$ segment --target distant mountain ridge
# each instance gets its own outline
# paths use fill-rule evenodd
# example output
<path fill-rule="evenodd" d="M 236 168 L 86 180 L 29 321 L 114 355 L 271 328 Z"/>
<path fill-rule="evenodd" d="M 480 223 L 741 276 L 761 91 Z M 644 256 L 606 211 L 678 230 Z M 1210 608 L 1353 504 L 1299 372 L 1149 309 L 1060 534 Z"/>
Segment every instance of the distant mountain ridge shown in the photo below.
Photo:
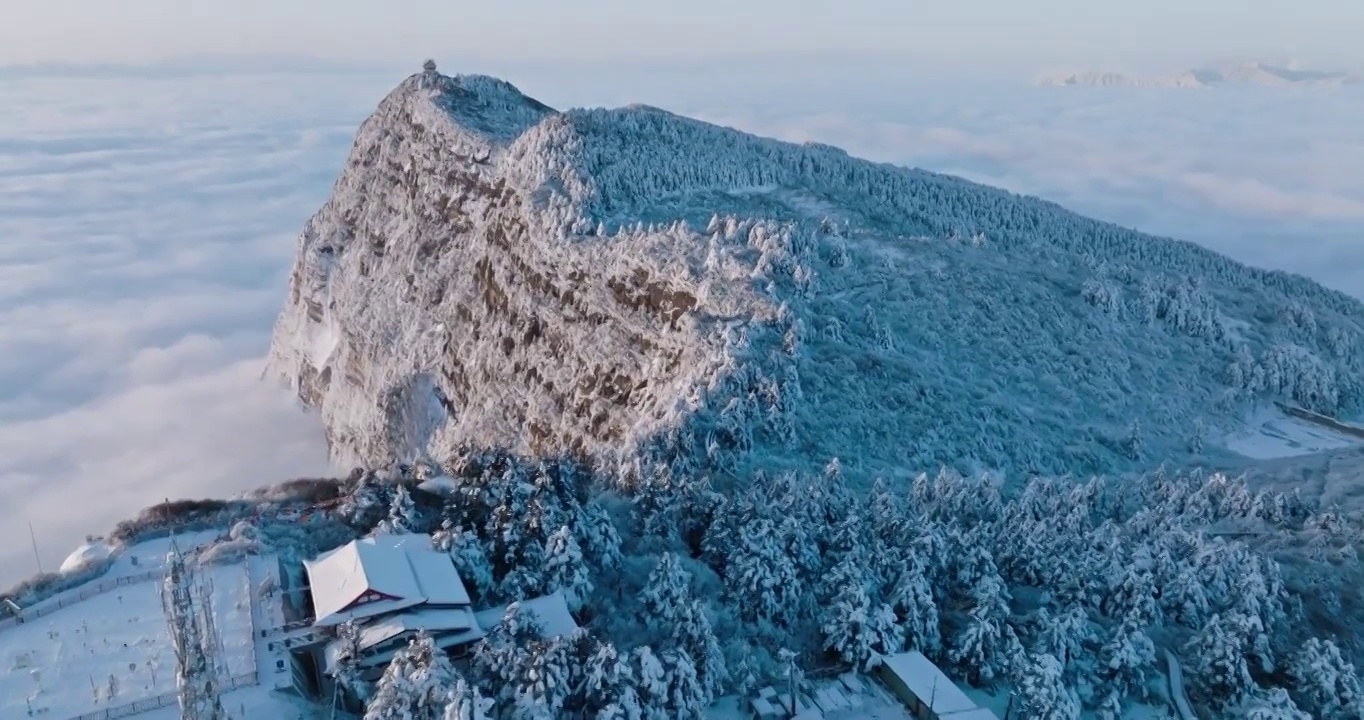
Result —
<path fill-rule="evenodd" d="M 1356 85 L 1364 83 L 1364 77 L 1346 72 L 1299 68 L 1293 63 L 1276 63 L 1261 61 L 1250 61 L 1218 64 L 1188 70 L 1171 76 L 1148 78 L 1125 75 L 1120 73 L 1095 71 L 1064 74 L 1043 79 L 1040 84 L 1046 86 L 1131 87 L 1208 87 L 1242 85 L 1270 87 L 1305 86 L 1333 86 Z"/>
<path fill-rule="evenodd" d="M 332 196 L 302 230 L 287 303 L 275 327 L 270 368 L 321 415 L 335 456 L 342 464 L 375 467 L 426 456 L 439 462 L 473 444 L 541 457 L 569 454 L 630 473 L 644 461 L 678 462 L 724 476 L 822 464 L 837 455 L 854 483 L 942 466 L 1050 474 L 1108 473 L 1220 453 L 1220 433 L 1241 427 L 1248 406 L 1279 397 L 1331 415 L 1351 416 L 1364 405 L 1364 305 L 1298 276 L 1249 268 L 1193 244 L 1154 237 L 1076 215 L 1050 203 L 940 174 L 860 160 L 827 145 L 781 143 L 646 107 L 556 111 L 498 79 L 429 72 L 406 79 L 364 124 Z"/>

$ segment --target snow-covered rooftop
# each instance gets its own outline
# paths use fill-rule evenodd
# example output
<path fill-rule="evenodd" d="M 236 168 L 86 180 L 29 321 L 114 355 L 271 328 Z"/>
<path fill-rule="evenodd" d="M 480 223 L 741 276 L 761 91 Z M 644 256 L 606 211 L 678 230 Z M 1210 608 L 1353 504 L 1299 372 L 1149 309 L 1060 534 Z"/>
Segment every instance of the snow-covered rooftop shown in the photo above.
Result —
<path fill-rule="evenodd" d="M 456 630 L 467 630 L 477 627 L 474 613 L 465 607 L 454 609 L 424 609 L 386 618 L 366 627 L 360 631 L 360 645 L 362 650 L 372 647 L 408 631 L 425 630 L 435 633 Z"/>
<path fill-rule="evenodd" d="M 429 545 L 429 536 L 421 536 L 427 539 L 427 550 L 418 552 L 410 552 L 406 554 L 423 597 L 428 604 L 437 605 L 469 605 L 471 600 L 456 570 L 449 554 L 433 550 Z"/>
<path fill-rule="evenodd" d="M 960 712 L 950 713 L 944 713 L 939 716 L 943 720 L 999 720 L 998 716 L 992 711 L 988 709 L 978 707 Z"/>
<path fill-rule="evenodd" d="M 570 635 L 578 629 L 576 622 L 572 617 L 562 592 L 557 591 L 552 594 L 519 602 L 520 607 L 533 612 L 543 631 L 542 637 L 546 639 Z M 508 606 L 503 606 L 476 612 L 477 623 L 483 628 L 491 628 L 497 625 L 505 615 Z"/>
<path fill-rule="evenodd" d="M 417 488 L 422 491 L 438 495 L 455 495 L 459 490 L 459 485 L 451 476 L 442 474 L 430 478 L 420 483 Z"/>
<path fill-rule="evenodd" d="M 399 637 L 422 630 L 437 636 L 439 648 L 483 638 L 484 632 L 478 624 L 472 611 L 467 608 L 428 608 L 415 610 L 384 618 L 362 628 L 359 633 L 359 646 L 362 651 L 367 651 Z M 329 643 L 324 650 L 327 672 L 333 671 L 345 643 L 339 639 Z M 366 657 L 363 664 L 371 664 L 380 654 L 373 657 Z"/>
<path fill-rule="evenodd" d="M 967 715 L 961 714 L 981 709 L 963 692 L 931 661 L 918 651 L 883 657 L 883 668 L 897 678 L 922 702 L 930 707 L 938 717 L 950 717 L 954 720 L 971 720 L 994 719 L 993 713 L 984 709 L 984 715 Z"/>
<path fill-rule="evenodd" d="M 304 563 L 308 575 L 317 625 L 331 626 L 353 619 L 397 611 L 423 604 L 444 605 L 469 605 L 470 599 L 448 554 L 433 550 L 430 535 L 404 534 L 372 537 L 353 541 Z"/>

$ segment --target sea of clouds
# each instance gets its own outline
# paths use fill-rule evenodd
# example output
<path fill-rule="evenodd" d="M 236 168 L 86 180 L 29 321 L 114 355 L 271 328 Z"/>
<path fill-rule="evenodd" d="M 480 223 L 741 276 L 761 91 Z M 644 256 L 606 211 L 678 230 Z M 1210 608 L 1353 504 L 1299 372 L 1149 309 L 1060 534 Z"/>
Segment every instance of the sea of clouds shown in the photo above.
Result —
<path fill-rule="evenodd" d="M 0 546 L 0 585 L 8 585 L 35 570 L 25 519 L 32 519 L 44 568 L 51 570 L 89 533 L 105 533 L 114 523 L 163 498 L 222 496 L 289 477 L 328 472 L 320 427 L 275 386 L 259 381 L 274 316 L 284 299 L 295 233 L 326 196 L 356 127 L 391 79 L 311 75 L 165 78 L 33 78 L 0 83 Z"/>
<path fill-rule="evenodd" d="M 25 521 L 33 521 L 44 568 L 51 569 L 82 539 L 163 498 L 222 496 L 286 478 L 329 473 L 320 427 L 282 389 L 259 379 L 273 319 L 284 299 L 296 231 L 326 197 L 358 124 L 402 74 L 314 70 L 304 73 L 101 73 L 98 77 L 0 76 L 0 587 L 35 570 Z M 880 66 L 850 75 L 816 64 L 743 69 L 690 68 L 600 72 L 593 68 L 491 68 L 554 106 L 642 102 L 788 140 L 822 140 L 871 159 L 926 167 L 1052 199 L 1087 214 L 1153 232 L 1194 240 L 1244 261 L 1305 274 L 1364 298 L 1364 101 L 1362 90 L 1228 90 L 1040 88 L 911 76 Z"/>

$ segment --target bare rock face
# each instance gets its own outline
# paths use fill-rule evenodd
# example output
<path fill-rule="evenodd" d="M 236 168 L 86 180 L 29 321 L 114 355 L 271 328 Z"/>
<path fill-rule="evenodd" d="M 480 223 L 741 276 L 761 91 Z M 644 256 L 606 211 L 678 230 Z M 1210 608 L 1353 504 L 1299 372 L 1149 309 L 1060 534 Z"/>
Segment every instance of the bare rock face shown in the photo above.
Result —
<path fill-rule="evenodd" d="M 630 474 L 651 458 L 735 476 L 747 468 L 808 468 L 838 455 L 849 478 L 933 471 L 942 466 L 1056 474 L 1106 472 L 1195 455 L 1216 458 L 1221 437 L 1239 427 L 1248 408 L 1278 398 L 1346 417 L 1361 408 L 1361 304 L 1300 278 L 1252 269 L 1197 247 L 1081 218 L 1054 205 L 937 174 L 861 161 L 827 145 L 779 143 L 644 107 L 557 112 L 492 77 L 440 75 L 433 67 L 404 81 L 362 126 L 330 200 L 305 224 L 287 302 L 275 329 L 270 368 L 321 414 L 337 462 L 370 467 L 425 457 L 442 462 L 464 447 L 496 447 L 532 457 L 572 454 Z"/>
<path fill-rule="evenodd" d="M 669 233 L 576 236 L 554 179 L 516 141 L 536 124 L 556 118 L 554 111 L 497 80 L 479 77 L 449 78 L 430 71 L 406 80 L 362 127 L 335 193 L 303 230 L 287 307 L 277 323 L 272 368 L 295 384 L 301 400 L 321 411 L 337 460 L 359 466 L 435 456 L 472 442 L 535 455 L 569 452 L 599 458 L 635 444 L 677 421 L 677 404 L 701 395 L 725 362 L 718 315 L 742 319 L 771 313 L 769 305 L 742 286 L 716 288 L 671 244 Z"/>

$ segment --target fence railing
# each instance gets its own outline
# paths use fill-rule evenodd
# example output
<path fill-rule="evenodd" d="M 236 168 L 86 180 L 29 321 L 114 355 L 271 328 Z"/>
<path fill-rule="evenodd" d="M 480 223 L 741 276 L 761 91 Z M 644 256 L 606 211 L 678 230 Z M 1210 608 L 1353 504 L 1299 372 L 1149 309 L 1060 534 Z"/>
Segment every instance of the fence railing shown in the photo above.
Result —
<path fill-rule="evenodd" d="M 157 578 L 164 572 L 159 569 L 154 569 L 131 575 L 109 578 L 82 586 L 78 589 L 53 599 L 46 600 L 32 607 L 23 609 L 18 615 L 0 619 L 0 632 L 10 629 L 99 595 Z"/>
<path fill-rule="evenodd" d="M 289 635 L 299 630 L 309 629 L 314 627 L 314 620 L 301 620 L 299 621 L 287 622 L 283 625 L 259 631 L 261 638 L 271 639 L 282 636 Z"/>
<path fill-rule="evenodd" d="M 129 717 L 156 709 L 178 705 L 178 693 L 170 692 L 155 697 L 143 699 L 122 705 L 111 707 L 69 718 L 66 720 L 110 720 Z M 230 691 L 258 684 L 258 675 L 254 672 L 232 676 L 223 688 L 224 692 Z"/>

